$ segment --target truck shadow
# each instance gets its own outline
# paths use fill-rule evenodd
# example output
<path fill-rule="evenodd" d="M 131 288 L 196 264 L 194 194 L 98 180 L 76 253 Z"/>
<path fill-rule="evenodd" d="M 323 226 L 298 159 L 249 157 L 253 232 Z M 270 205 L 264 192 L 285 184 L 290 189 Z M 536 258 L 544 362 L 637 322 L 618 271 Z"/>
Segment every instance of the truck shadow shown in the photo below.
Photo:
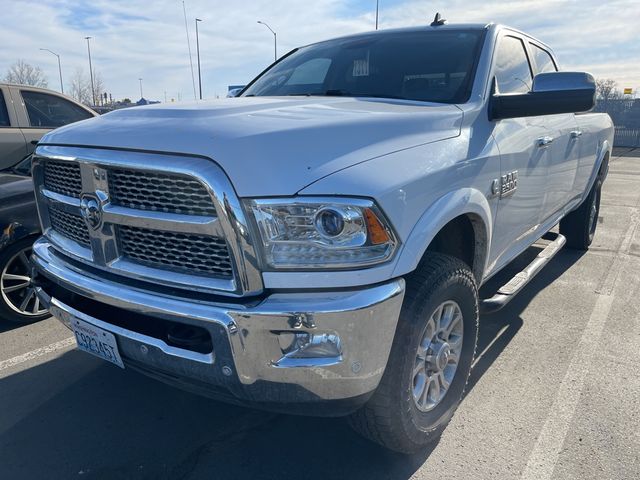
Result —
<path fill-rule="evenodd" d="M 104 364 L 76 351 L 71 351 L 53 360 L 0 380 L 0 464 L 7 478 L 67 478 L 80 474 L 87 479 L 274 478 L 325 478 L 407 479 L 429 458 L 435 445 L 411 457 L 393 453 L 366 441 L 353 433 L 342 419 L 307 418 L 272 414 L 219 403 L 171 388 L 130 371 Z M 522 325 L 521 313 L 535 296 L 580 258 L 580 254 L 567 251 L 561 253 L 501 312 L 481 318 L 477 359 L 467 389 L 472 389 L 517 334 Z M 510 273 L 506 271 L 493 281 L 499 285 Z M 510 268 L 517 269 L 527 258 L 521 258 Z"/>

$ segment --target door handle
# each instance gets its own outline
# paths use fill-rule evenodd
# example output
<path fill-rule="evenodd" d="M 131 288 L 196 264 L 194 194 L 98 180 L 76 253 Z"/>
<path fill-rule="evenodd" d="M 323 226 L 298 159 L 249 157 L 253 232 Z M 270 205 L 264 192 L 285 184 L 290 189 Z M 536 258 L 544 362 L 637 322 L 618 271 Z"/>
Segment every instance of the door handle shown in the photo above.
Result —
<path fill-rule="evenodd" d="M 571 131 L 570 134 L 571 138 L 575 138 L 573 139 L 580 137 L 582 135 L 582 131 L 578 130 L 573 130 L 575 131 Z"/>
<path fill-rule="evenodd" d="M 553 137 L 549 136 L 545 136 L 537 139 L 537 146 L 540 147 L 545 147 L 553 143 L 554 139 Z"/>

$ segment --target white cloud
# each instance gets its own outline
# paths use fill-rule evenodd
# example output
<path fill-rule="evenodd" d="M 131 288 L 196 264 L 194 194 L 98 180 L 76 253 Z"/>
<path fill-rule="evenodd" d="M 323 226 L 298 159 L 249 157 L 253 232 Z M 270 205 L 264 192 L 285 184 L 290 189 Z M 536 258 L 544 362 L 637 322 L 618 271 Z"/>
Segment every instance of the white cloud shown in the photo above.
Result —
<path fill-rule="evenodd" d="M 193 98 L 181 1 L 95 0 L 89 3 L 76 0 L 51 0 L 29 1 L 3 0 L 0 22 L 0 76 L 18 57 L 41 66 L 48 76 L 50 87 L 58 88 L 56 58 L 38 48 L 49 48 L 62 56 L 63 74 L 69 79 L 77 66 L 88 70 L 85 36 L 91 36 L 94 67 L 101 72 L 108 90 L 116 97 L 139 98 L 138 78 L 143 77 L 145 97 L 163 100 L 165 90 L 169 98 Z M 588 70 L 599 76 L 615 78 L 623 86 L 640 87 L 640 37 L 637 24 L 640 12 L 637 0 L 620 0 L 603 3 L 597 0 L 473 1 L 456 0 L 427 2 L 420 0 L 381 0 L 381 28 L 415 25 L 429 22 L 437 9 L 452 22 L 499 22 L 519 28 L 538 37 L 553 47 L 565 68 Z M 215 94 L 224 95 L 227 85 L 245 83 L 262 70 L 273 59 L 273 38 L 270 31 L 255 22 L 262 19 L 278 32 L 279 54 L 298 46 L 334 36 L 369 30 L 373 27 L 375 1 L 356 1 L 320 0 L 303 2 L 290 0 L 238 0 L 234 2 L 218 0 L 186 0 L 187 10 L 195 63 L 195 39 L 193 21 L 196 16 L 204 20 L 200 25 L 200 37 L 204 95 L 210 98 Z"/>

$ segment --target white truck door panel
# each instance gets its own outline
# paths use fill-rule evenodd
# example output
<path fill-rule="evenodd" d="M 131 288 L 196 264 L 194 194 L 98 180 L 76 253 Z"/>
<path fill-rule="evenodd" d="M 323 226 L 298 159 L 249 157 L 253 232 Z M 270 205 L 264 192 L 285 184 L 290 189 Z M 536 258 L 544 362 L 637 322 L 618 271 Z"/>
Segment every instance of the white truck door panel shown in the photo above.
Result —
<path fill-rule="evenodd" d="M 500 120 L 494 131 L 494 136 L 500 152 L 502 176 L 517 172 L 517 186 L 515 190 L 504 195 L 498 193 L 499 197 L 497 213 L 494 224 L 494 234 L 490 258 L 500 263 L 501 257 L 510 258 L 508 248 L 520 249 L 519 240 L 525 240 L 536 233 L 532 228 L 539 225 L 545 198 L 549 157 L 548 149 L 537 147 L 537 140 L 548 134 L 544 119 L 537 117 Z M 497 181 L 502 184 L 502 177 Z"/>
<path fill-rule="evenodd" d="M 547 220 L 566 206 L 574 196 L 574 186 L 580 153 L 579 146 L 579 138 L 580 134 L 574 113 L 547 115 L 545 119 L 548 128 L 550 143 L 542 147 L 548 149 L 548 181 L 546 187 L 545 203 L 543 207 L 543 219 Z M 529 41 L 527 45 L 532 65 L 536 74 L 557 71 L 557 66 L 550 52 L 541 44 Z"/>
<path fill-rule="evenodd" d="M 548 154 L 549 167 L 548 172 L 548 181 L 546 187 L 547 192 L 545 201 L 543 218 L 548 219 L 567 205 L 573 196 L 573 190 L 579 158 L 579 146 L 578 125 L 573 114 L 547 115 L 546 120 L 550 137 L 554 140 L 547 146 Z"/>
<path fill-rule="evenodd" d="M 524 245 L 537 235 L 544 204 L 548 177 L 549 149 L 539 144 L 540 140 L 550 136 L 545 116 L 496 120 L 493 134 L 500 152 L 501 164 L 500 178 L 497 179 L 499 200 L 497 213 L 494 223 L 494 234 L 491 249 L 489 270 L 493 270 L 505 264 L 521 251 Z M 519 36 L 504 33 L 499 39 L 494 53 L 493 68 L 497 91 L 501 94 L 524 93 L 531 91 L 533 75 L 525 44 Z M 516 184 L 502 186 L 516 176 Z"/>

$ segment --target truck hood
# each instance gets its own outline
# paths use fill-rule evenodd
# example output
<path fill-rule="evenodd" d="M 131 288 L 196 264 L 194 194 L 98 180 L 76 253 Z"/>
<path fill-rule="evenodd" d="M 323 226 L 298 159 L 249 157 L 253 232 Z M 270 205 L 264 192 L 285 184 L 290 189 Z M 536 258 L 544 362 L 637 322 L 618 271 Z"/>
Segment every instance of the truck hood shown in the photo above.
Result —
<path fill-rule="evenodd" d="M 245 97 L 187 104 L 158 105 L 124 109 L 55 130 L 44 136 L 40 144 L 118 148 L 197 155 L 211 158 L 225 170 L 240 196 L 292 195 L 320 178 L 353 165 L 400 150 L 457 136 L 460 132 L 462 113 L 457 106 L 397 100 L 338 97 Z"/>

